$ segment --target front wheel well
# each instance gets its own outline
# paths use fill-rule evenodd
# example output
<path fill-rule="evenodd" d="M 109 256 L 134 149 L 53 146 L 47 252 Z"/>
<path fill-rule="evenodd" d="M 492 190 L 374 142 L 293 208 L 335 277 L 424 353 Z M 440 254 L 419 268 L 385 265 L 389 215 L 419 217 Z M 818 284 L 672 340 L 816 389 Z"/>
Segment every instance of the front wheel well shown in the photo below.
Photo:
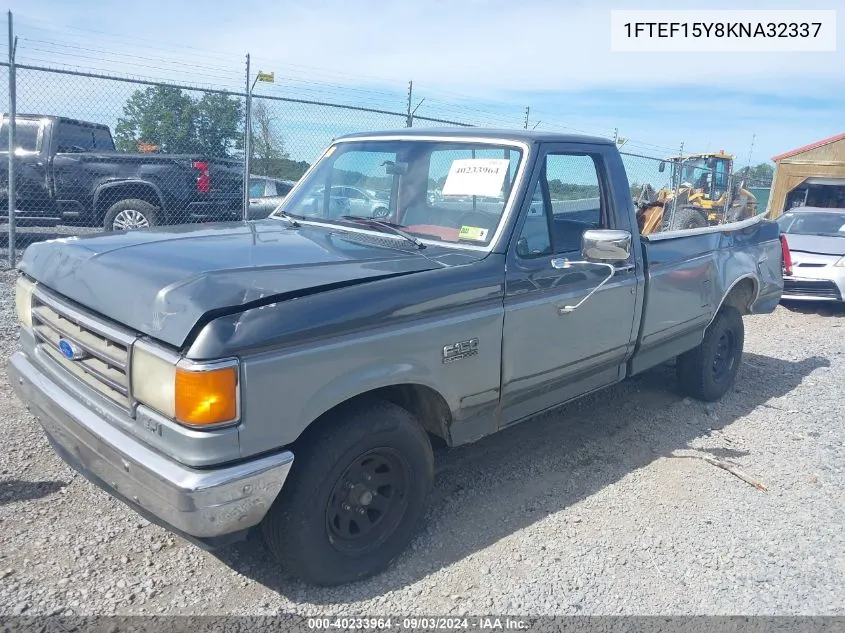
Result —
<path fill-rule="evenodd" d="M 361 406 L 372 400 L 386 400 L 409 411 L 429 435 L 448 443 L 449 428 L 452 421 L 451 411 L 444 397 L 431 387 L 414 383 L 407 383 L 378 388 L 357 395 L 333 407 L 321 415 L 308 426 L 297 441 L 310 434 L 350 408 Z"/>

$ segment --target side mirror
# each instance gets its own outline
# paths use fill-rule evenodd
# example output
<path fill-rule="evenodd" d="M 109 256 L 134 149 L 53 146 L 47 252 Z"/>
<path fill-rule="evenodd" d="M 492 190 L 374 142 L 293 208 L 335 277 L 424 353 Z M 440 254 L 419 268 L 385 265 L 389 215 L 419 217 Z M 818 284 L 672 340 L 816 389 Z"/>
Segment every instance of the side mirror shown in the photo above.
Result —
<path fill-rule="evenodd" d="M 585 261 L 610 262 L 627 260 L 631 256 L 632 242 L 632 236 L 630 232 L 622 230 L 607 230 L 596 229 L 585 231 L 582 236 L 581 256 Z"/>
<path fill-rule="evenodd" d="M 665 170 L 666 165 L 664 161 L 662 161 L 659 163 L 658 170 L 662 174 Z"/>

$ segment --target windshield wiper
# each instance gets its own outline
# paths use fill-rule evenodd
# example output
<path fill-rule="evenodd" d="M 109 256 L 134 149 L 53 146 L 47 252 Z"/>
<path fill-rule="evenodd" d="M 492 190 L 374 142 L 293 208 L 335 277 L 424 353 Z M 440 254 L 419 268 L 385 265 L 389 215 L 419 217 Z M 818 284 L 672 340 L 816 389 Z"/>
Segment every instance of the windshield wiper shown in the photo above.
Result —
<path fill-rule="evenodd" d="M 272 213 L 272 217 L 277 218 L 282 218 L 288 221 L 292 227 L 297 228 L 301 227 L 301 224 L 296 220 L 294 216 L 282 211 L 277 210 Z"/>
<path fill-rule="evenodd" d="M 421 250 L 427 246 L 414 236 L 404 231 L 389 223 L 372 218 L 358 217 L 360 216 L 343 215 L 341 219 L 361 224 L 365 224 L 379 227 L 385 230 L 403 238 L 411 242 Z"/>

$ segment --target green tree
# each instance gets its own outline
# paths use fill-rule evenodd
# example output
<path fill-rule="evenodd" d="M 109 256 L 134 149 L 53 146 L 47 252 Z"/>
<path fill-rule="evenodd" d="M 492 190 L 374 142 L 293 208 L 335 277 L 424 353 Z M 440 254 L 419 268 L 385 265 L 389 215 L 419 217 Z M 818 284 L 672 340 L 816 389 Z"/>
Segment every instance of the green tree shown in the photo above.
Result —
<path fill-rule="evenodd" d="M 196 137 L 194 104 L 190 97 L 182 93 L 181 89 L 165 86 L 156 86 L 135 91 L 125 103 L 123 117 L 119 118 L 115 130 L 115 140 L 117 148 L 123 151 L 137 151 L 138 142 L 156 145 L 160 151 L 170 153 L 187 153 L 193 151 Z"/>
<path fill-rule="evenodd" d="M 239 101 L 224 94 L 208 93 L 195 100 L 178 88 L 167 86 L 155 86 L 135 91 L 124 105 L 123 116 L 118 119 L 114 135 L 117 148 L 123 151 L 137 151 L 140 143 L 156 146 L 156 151 L 167 153 L 200 153 L 212 156 L 227 157 L 242 146 L 240 126 L 242 108 Z"/>
<path fill-rule="evenodd" d="M 755 166 L 743 168 L 737 171 L 737 175 L 740 179 L 748 175 L 747 186 L 754 187 L 770 187 L 774 176 L 774 167 L 769 163 L 761 163 Z"/>
<path fill-rule="evenodd" d="M 210 156 L 231 156 L 233 151 L 243 148 L 242 122 L 243 110 L 241 101 L 219 93 L 205 93 L 199 100 L 194 103 L 196 138 L 196 152 L 203 153 Z"/>

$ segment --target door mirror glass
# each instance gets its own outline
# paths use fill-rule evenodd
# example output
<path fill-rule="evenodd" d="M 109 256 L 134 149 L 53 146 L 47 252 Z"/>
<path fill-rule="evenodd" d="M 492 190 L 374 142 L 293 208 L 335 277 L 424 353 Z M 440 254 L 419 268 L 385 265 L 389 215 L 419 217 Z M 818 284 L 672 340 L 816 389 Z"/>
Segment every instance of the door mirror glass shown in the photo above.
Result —
<path fill-rule="evenodd" d="M 626 260 L 631 256 L 632 237 L 630 232 L 621 230 L 609 230 L 595 229 L 585 231 L 582 236 L 581 255 L 585 261 L 611 262 Z"/>

